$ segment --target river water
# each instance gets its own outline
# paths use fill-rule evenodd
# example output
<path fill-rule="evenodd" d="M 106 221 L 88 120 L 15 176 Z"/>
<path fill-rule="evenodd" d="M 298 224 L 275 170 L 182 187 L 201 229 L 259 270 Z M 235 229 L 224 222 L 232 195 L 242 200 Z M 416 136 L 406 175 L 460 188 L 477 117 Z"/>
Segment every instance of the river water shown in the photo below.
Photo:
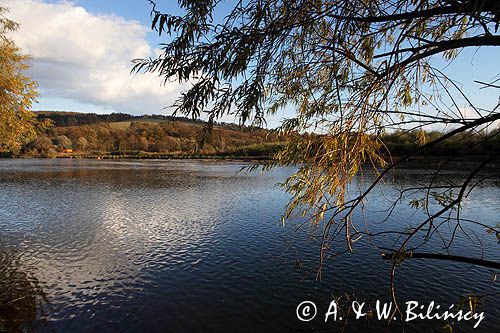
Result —
<path fill-rule="evenodd" d="M 390 262 L 382 260 L 374 245 L 391 247 L 393 237 L 358 241 L 353 252 L 333 258 L 325 264 L 321 282 L 315 279 L 315 266 L 318 262 L 319 244 L 310 228 L 295 231 L 301 220 L 297 218 L 281 225 L 280 218 L 289 196 L 277 185 L 292 173 L 293 169 L 279 168 L 263 173 L 239 172 L 245 163 L 197 161 L 98 161 L 94 160 L 2 159 L 0 163 L 0 257 L 4 279 L 0 292 L 8 293 L 9 288 L 21 288 L 27 296 L 14 311 L 0 310 L 0 329 L 67 332 L 198 332 L 268 332 L 325 329 L 339 330 L 338 323 L 324 323 L 325 313 L 331 300 L 336 296 L 347 305 L 353 300 L 366 301 L 367 308 L 378 299 L 389 302 Z M 423 259 L 408 259 L 397 269 L 396 282 L 397 294 L 402 303 L 411 299 L 423 304 L 434 301 L 447 308 L 452 304 L 459 306 L 463 297 L 480 296 L 480 309 L 486 315 L 475 332 L 498 332 L 500 328 L 500 290 L 494 270 L 457 262 Z M 378 187 L 355 219 L 380 230 L 417 225 L 424 215 L 409 206 L 409 198 L 403 199 L 388 218 L 386 208 L 398 195 L 398 189 L 417 185 L 432 176 L 428 171 L 407 168 Z M 464 203 L 464 216 L 489 225 L 500 223 L 500 187 L 498 178 L 490 177 Z M 499 246 L 496 238 L 481 227 L 473 225 L 463 232 L 458 232 L 450 250 L 452 254 L 500 261 Z M 400 317 L 388 327 L 388 331 L 447 331 L 443 320 L 415 320 L 402 326 Z M 387 321 L 350 318 L 344 331 L 385 331 Z M 297 319 L 296 308 L 304 299 L 315 302 L 319 313 L 314 320 L 305 323 Z M 354 180 L 352 188 L 361 187 L 372 179 L 368 172 Z M 436 236 L 425 249 L 446 254 Z M 442 182 L 464 176 L 464 170 L 450 170 Z M 472 330 L 473 320 L 453 327 L 455 332 Z M 337 244 L 332 251 L 342 252 L 343 244 Z"/>

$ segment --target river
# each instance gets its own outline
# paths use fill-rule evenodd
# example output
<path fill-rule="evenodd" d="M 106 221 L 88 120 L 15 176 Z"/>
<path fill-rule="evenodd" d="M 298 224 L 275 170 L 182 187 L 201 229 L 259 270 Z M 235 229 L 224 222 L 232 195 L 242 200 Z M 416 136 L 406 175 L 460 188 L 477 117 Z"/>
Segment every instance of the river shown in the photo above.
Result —
<path fill-rule="evenodd" d="M 316 281 L 314 265 L 318 263 L 319 241 L 308 236 L 310 229 L 294 232 L 301 220 L 293 219 L 283 226 L 279 220 L 289 196 L 277 185 L 294 171 L 290 168 L 278 168 L 268 172 L 239 172 L 246 163 L 199 161 L 116 161 L 41 159 L 0 159 L 0 241 L 1 269 L 10 273 L 12 281 L 4 281 L 0 293 L 20 284 L 31 298 L 15 312 L 0 311 L 0 327 L 39 332 L 137 332 L 141 331 L 182 332 L 295 331 L 301 329 L 337 328 L 336 323 L 324 323 L 325 313 L 333 297 L 338 297 L 348 305 L 350 300 L 373 302 L 377 299 L 388 301 L 390 262 L 383 261 L 371 242 L 363 240 L 355 244 L 353 253 L 340 255 L 326 263 L 321 281 Z M 469 295 L 489 295 L 480 298 L 485 317 L 475 332 L 496 332 L 500 327 L 500 291 L 494 270 L 462 263 L 424 259 L 408 259 L 397 269 L 396 286 L 400 300 L 415 300 L 422 304 L 434 301 L 443 305 L 459 304 L 461 297 Z M 385 207 L 398 196 L 398 189 L 414 185 L 430 177 L 430 172 L 408 168 L 378 187 L 366 203 L 364 214 L 354 215 L 377 229 L 416 225 L 424 215 L 404 200 L 387 220 Z M 500 187 L 498 178 L 493 177 L 475 189 L 464 205 L 465 215 L 491 225 L 500 224 Z M 499 246 L 495 236 L 474 225 L 467 234 L 458 233 L 450 251 L 454 254 L 500 261 Z M 405 331 L 446 331 L 443 320 L 415 320 L 405 325 Z M 383 330 L 387 322 L 351 318 L 345 331 Z M 310 322 L 298 321 L 296 314 L 297 305 L 305 300 L 315 301 L 319 315 Z M 354 180 L 353 189 L 371 179 L 368 173 Z M 472 322 L 461 322 L 454 331 L 470 331 Z M 439 241 L 432 241 L 427 248 L 444 254 Z M 447 177 L 455 178 L 465 175 L 463 170 L 446 171 Z M 391 331 L 402 331 L 401 320 L 392 324 Z M 382 239 L 378 246 L 391 245 L 389 239 Z M 484 252 L 477 245 L 483 243 Z"/>

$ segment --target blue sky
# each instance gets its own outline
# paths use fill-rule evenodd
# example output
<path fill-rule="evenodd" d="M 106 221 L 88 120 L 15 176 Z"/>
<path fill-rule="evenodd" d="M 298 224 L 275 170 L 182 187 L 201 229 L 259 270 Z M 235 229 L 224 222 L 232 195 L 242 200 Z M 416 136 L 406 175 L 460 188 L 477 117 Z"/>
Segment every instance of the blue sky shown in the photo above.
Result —
<path fill-rule="evenodd" d="M 123 17 L 128 20 L 134 20 L 138 21 L 145 26 L 150 27 L 151 23 L 150 13 L 152 8 L 147 0 L 82 0 L 78 1 L 73 1 L 73 3 L 86 9 L 90 12 L 97 15 L 102 14 L 111 14 Z M 159 1 L 157 7 L 163 11 L 167 11 L 171 13 L 180 14 L 179 9 L 175 0 L 170 0 L 168 1 Z M 152 30 L 148 34 L 148 40 L 153 44 L 157 44 L 162 40 Z M 58 3 L 58 0 L 45 1 L 48 2 Z"/>
<path fill-rule="evenodd" d="M 169 113 L 173 110 L 164 107 L 172 104 L 184 88 L 173 81 L 162 88 L 160 79 L 151 75 L 130 75 L 131 59 L 153 56 L 159 52 L 158 45 L 165 37 L 160 38 L 151 29 L 150 4 L 145 0 L 80 0 L 70 1 L 48 0 L 2 0 L 11 10 L 10 16 L 21 24 L 21 29 L 13 35 L 16 43 L 33 58 L 31 74 L 40 84 L 40 94 L 39 103 L 33 107 L 37 110 L 64 110 L 103 113 L 122 112 L 136 114 Z M 459 85 L 469 93 L 473 102 L 481 107 L 490 108 L 498 102 L 498 94 L 488 89 L 481 89 L 473 80 L 491 81 L 498 73 L 499 50 L 492 48 L 484 48 L 478 51 L 471 48 L 464 50 L 457 60 L 450 64 L 442 60 L 437 60 L 433 63 L 456 79 Z M 179 14 L 176 0 L 158 1 L 160 11 Z M 290 109 L 271 119 L 269 124 L 272 128 L 277 125 L 282 117 L 291 114 Z M 467 110 L 467 101 L 459 100 L 459 106 Z M 227 9 L 232 3 L 227 0 L 223 5 Z"/>
<path fill-rule="evenodd" d="M 77 0 L 71 2 L 82 7 L 94 14 L 113 14 L 129 20 L 136 20 L 140 22 L 144 25 L 150 25 L 150 12 L 151 6 L 147 0 Z M 176 1 L 162 1 L 162 8 L 168 9 L 170 11 L 177 10 Z M 59 3 L 62 1 L 56 0 L 47 0 L 46 3 Z"/>

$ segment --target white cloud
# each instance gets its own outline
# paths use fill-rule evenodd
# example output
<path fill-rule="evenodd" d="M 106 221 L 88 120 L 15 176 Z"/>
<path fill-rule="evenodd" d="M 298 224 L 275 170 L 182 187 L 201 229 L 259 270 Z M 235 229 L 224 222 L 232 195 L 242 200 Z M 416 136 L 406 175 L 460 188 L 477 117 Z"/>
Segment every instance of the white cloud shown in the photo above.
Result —
<path fill-rule="evenodd" d="M 31 74 L 40 85 L 41 98 L 65 98 L 109 108 L 117 112 L 126 112 L 139 114 L 160 112 L 163 107 L 171 105 L 178 96 L 181 87 L 176 83 L 169 83 L 165 86 L 161 85 L 161 79 L 151 74 L 130 74 L 132 59 L 154 56 L 157 51 L 151 48 L 146 38 L 148 28 L 135 21 L 131 21 L 115 15 L 95 15 L 70 2 L 46 3 L 36 0 L 3 0 L 2 4 L 10 8 L 9 17 L 22 25 L 12 36 L 19 47 L 33 58 Z"/>

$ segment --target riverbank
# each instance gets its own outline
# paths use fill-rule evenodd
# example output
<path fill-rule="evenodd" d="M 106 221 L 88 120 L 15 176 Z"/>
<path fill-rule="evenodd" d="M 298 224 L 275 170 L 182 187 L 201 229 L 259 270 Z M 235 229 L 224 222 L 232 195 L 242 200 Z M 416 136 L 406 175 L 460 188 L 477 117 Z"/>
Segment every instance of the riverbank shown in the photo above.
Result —
<path fill-rule="evenodd" d="M 249 156 L 241 155 L 217 155 L 195 154 L 169 153 L 155 153 L 139 151 L 130 153 L 104 153 L 100 152 L 86 153 L 59 153 L 49 156 L 2 156 L 5 158 L 11 158 L 30 159 L 34 158 L 49 159 L 73 159 L 106 160 L 172 160 L 215 161 L 240 162 L 267 163 L 273 161 L 272 155 Z M 445 156 L 418 156 L 407 160 L 398 166 L 398 169 L 410 168 L 427 169 L 434 169 L 437 167 L 445 169 L 459 170 L 457 169 L 470 170 L 474 168 L 485 159 L 485 156 L 479 155 L 471 155 L 458 158 L 452 158 Z M 490 171 L 500 167 L 500 157 L 483 168 Z M 392 161 L 396 161 L 401 157 L 392 156 Z M 364 166 L 368 167 L 370 166 L 367 162 Z"/>
<path fill-rule="evenodd" d="M 55 159 L 83 159 L 106 160 L 133 159 L 146 160 L 210 160 L 233 161 L 249 161 L 258 162 L 271 161 L 272 157 L 267 155 L 255 156 L 233 155 L 216 155 L 194 154 L 162 153 L 139 152 L 137 153 L 124 154 L 102 153 L 60 153 L 49 156 L 29 156 L 7 157 L 10 158 L 23 158 L 27 159 L 32 158 Z"/>

